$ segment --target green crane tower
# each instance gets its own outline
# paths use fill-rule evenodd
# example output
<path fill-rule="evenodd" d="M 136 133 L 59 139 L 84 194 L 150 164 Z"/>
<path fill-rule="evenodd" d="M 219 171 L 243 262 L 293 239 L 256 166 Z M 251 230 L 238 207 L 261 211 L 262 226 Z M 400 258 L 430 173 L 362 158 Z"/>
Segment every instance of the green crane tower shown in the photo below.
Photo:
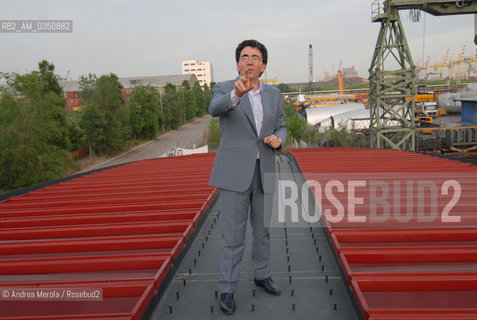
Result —
<path fill-rule="evenodd" d="M 418 9 L 434 15 L 448 15 L 477 13 L 477 1 L 417 0 L 377 0 L 372 3 L 372 22 L 381 22 L 381 26 L 369 71 L 370 91 L 370 136 L 372 148 L 388 148 L 415 151 L 415 124 L 414 120 L 415 104 L 414 98 L 415 92 L 415 67 L 400 19 L 399 10 L 406 9 Z"/>

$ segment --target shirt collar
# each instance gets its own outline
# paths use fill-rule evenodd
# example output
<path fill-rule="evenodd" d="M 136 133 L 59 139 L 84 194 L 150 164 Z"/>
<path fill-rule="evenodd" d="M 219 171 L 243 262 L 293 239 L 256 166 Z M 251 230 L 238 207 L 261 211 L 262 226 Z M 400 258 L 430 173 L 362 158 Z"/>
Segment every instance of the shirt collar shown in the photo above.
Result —
<path fill-rule="evenodd" d="M 256 91 L 253 90 L 253 89 L 249 91 L 249 95 L 250 94 L 254 95 L 261 94 L 263 87 L 261 82 L 259 80 L 259 89 Z"/>

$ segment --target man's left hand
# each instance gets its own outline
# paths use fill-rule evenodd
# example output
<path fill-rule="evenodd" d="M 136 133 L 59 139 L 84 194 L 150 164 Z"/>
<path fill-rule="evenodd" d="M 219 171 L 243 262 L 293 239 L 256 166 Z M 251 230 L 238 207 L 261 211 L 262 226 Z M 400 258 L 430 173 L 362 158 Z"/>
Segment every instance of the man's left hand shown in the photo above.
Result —
<path fill-rule="evenodd" d="M 264 139 L 264 143 L 267 144 L 273 148 L 277 148 L 280 147 L 281 143 L 282 143 L 281 138 L 276 135 L 272 134 Z"/>

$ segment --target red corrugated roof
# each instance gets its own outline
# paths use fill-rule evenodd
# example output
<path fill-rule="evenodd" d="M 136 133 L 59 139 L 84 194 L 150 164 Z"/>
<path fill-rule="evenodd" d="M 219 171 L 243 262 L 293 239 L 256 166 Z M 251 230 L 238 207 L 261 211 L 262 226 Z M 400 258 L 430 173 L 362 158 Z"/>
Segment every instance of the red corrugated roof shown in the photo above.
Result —
<path fill-rule="evenodd" d="M 0 287 L 79 288 L 102 288 L 104 299 L 98 302 L 74 301 L 22 301 L 0 300 L 0 319 L 89 319 L 139 319 L 144 312 L 200 218 L 216 194 L 217 189 L 207 186 L 214 155 L 206 154 L 171 158 L 148 160 L 133 163 L 85 176 L 0 202 Z M 359 306 L 367 319 L 477 319 L 477 221 L 476 214 L 477 168 L 471 165 L 414 153 L 392 150 L 326 148 L 294 150 L 290 152 L 297 160 L 307 179 L 316 181 L 322 186 L 321 201 L 323 210 L 329 209 L 328 219 L 324 219 L 329 235 Z M 388 204 L 391 216 L 379 215 Z M 450 221 L 442 221 L 447 208 L 450 212 L 445 216 Z M 431 203 L 436 204 L 434 217 Z M 344 214 L 339 218 L 340 204 Z M 457 186 L 461 190 L 457 198 Z"/>
<path fill-rule="evenodd" d="M 477 167 L 457 161 L 397 150 L 328 148 L 324 149 L 298 149 L 289 151 L 298 162 L 307 180 L 316 180 L 315 198 L 329 214 L 322 217 L 354 295 L 366 319 L 477 319 L 477 192 Z"/>
<path fill-rule="evenodd" d="M 204 214 L 217 192 L 215 188 L 207 186 L 215 154 L 204 154 L 170 158 L 146 160 L 124 165 L 64 182 L 0 202 L 0 288 L 99 288 L 103 289 L 103 301 L 14 301 L 0 297 L 0 319 L 107 319 L 140 319 L 160 285 L 171 268 L 171 264 L 183 248 L 187 239 L 193 231 L 199 218 Z"/>

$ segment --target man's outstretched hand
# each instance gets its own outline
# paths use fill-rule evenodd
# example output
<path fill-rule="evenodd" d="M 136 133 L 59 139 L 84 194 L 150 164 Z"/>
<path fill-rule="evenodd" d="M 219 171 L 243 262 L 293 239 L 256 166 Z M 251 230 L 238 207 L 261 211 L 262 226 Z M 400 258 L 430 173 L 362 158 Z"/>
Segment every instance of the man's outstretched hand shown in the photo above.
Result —
<path fill-rule="evenodd" d="M 276 149 L 276 148 L 280 147 L 281 143 L 282 143 L 281 138 L 276 135 L 272 134 L 264 139 L 264 143 Z"/>
<path fill-rule="evenodd" d="M 248 77 L 248 72 L 245 72 L 247 73 L 234 83 L 235 95 L 238 97 L 242 97 L 245 93 L 249 92 L 253 88 L 251 83 Z"/>

